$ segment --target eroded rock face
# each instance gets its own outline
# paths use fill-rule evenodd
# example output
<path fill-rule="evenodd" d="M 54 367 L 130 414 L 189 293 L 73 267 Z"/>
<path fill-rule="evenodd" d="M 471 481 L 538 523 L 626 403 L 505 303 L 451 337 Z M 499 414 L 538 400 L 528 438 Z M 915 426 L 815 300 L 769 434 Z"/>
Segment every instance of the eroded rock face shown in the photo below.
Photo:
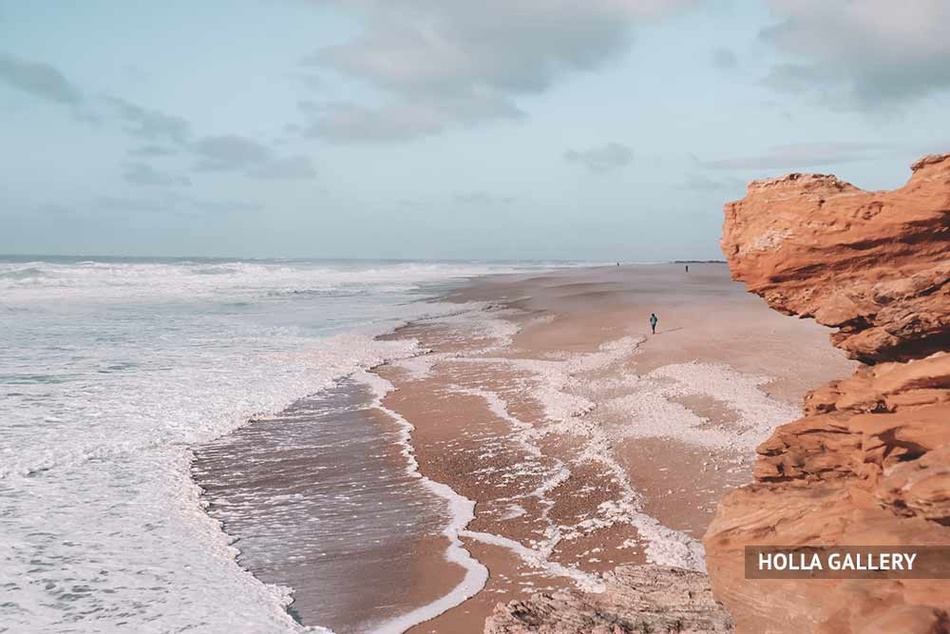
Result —
<path fill-rule="evenodd" d="M 864 192 L 831 176 L 792 176 L 750 184 L 747 198 L 727 205 L 722 244 L 734 276 L 779 311 L 811 318 L 838 329 L 831 341 L 865 363 L 852 377 L 815 390 L 805 398 L 804 419 L 781 426 L 758 449 L 754 483 L 727 495 L 706 535 L 707 564 L 715 596 L 732 612 L 739 632 L 950 632 L 950 581 L 745 580 L 743 566 L 744 545 L 950 545 L 950 352 L 950 248 L 950 154 L 919 160 L 907 185 L 893 192 Z"/>
<path fill-rule="evenodd" d="M 890 192 L 865 192 L 832 176 L 793 174 L 782 178 L 751 182 L 746 198 L 726 205 L 724 233 L 721 243 L 735 278 L 745 282 L 749 290 L 764 297 L 771 307 L 786 313 L 815 318 L 821 324 L 840 329 L 833 337 L 834 343 L 862 362 L 901 361 L 920 357 L 950 347 L 948 302 L 950 265 L 950 154 L 925 158 L 913 165 L 914 175 L 904 187 Z"/>
<path fill-rule="evenodd" d="M 629 634 L 647 632 L 717 633 L 733 631 L 731 617 L 713 600 L 706 576 L 699 572 L 654 565 L 622 566 L 606 576 L 604 593 L 595 594 L 568 592 L 553 595 L 536 594 L 527 600 L 500 604 L 486 623 L 485 634 Z"/>

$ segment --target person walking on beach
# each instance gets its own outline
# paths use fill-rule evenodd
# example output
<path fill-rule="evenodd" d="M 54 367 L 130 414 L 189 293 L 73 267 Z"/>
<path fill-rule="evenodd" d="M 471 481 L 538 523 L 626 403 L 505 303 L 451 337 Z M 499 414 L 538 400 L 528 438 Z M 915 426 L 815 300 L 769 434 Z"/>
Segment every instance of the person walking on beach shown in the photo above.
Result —
<path fill-rule="evenodd" d="M 658 319 L 655 313 L 651 313 L 649 320 L 649 321 L 653 335 L 654 334 L 656 333 L 656 328 L 658 321 Z"/>

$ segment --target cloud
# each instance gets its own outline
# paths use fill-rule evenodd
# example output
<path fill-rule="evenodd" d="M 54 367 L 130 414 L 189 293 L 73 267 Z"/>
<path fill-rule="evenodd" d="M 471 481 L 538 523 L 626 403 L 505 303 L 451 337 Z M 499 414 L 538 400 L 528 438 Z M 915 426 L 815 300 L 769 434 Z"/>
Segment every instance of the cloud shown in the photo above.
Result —
<path fill-rule="evenodd" d="M 123 177 L 125 181 L 131 184 L 143 186 L 164 187 L 191 186 L 191 182 L 187 177 L 169 172 L 158 170 L 145 163 L 139 162 L 134 162 L 126 165 L 126 167 Z"/>
<path fill-rule="evenodd" d="M 628 147 L 622 144 L 612 142 L 600 147 L 582 151 L 572 150 L 567 150 L 563 156 L 570 162 L 577 163 L 596 173 L 603 173 L 629 165 L 633 159 L 633 151 Z"/>
<path fill-rule="evenodd" d="M 4 82 L 13 87 L 37 97 L 62 104 L 75 106 L 80 104 L 83 99 L 81 91 L 67 80 L 59 70 L 48 64 L 24 60 L 5 53 L 0 52 L 0 81 Z"/>
<path fill-rule="evenodd" d="M 124 124 L 124 130 L 129 134 L 147 141 L 158 141 L 184 144 L 191 134 L 188 122 L 180 117 L 145 108 L 120 98 L 106 97 L 101 101 L 85 102 L 82 92 L 57 69 L 49 64 L 28 61 L 0 52 L 0 81 L 40 98 L 73 107 L 73 115 L 80 120 L 99 124 L 103 119 L 100 110 L 104 104 L 113 109 Z"/>
<path fill-rule="evenodd" d="M 403 101 L 375 107 L 366 107 L 351 103 L 316 104 L 312 102 L 302 102 L 299 107 L 311 116 L 311 122 L 304 132 L 305 136 L 325 138 L 335 142 L 357 142 L 404 141 L 440 133 L 452 126 L 473 126 L 486 118 L 517 120 L 525 115 L 510 103 L 487 94 L 459 98 L 451 96 L 434 96 L 424 99 L 408 98 Z"/>
<path fill-rule="evenodd" d="M 763 31 L 761 37 L 790 57 L 774 67 L 766 80 L 767 84 L 784 91 L 816 94 L 829 104 L 874 108 L 906 102 L 950 88 L 950 38 L 946 35 L 950 20 L 950 3 L 945 0 L 853 0 L 846 2 L 828 2 L 824 0 L 769 0 L 773 10 L 781 19 L 780 23 Z"/>
<path fill-rule="evenodd" d="M 765 169 L 802 169 L 817 166 L 869 160 L 880 157 L 881 153 L 894 149 L 890 145 L 875 143 L 853 142 L 839 142 L 837 143 L 811 143 L 789 144 L 773 146 L 768 152 L 757 156 L 723 159 L 701 162 L 701 166 L 714 169 L 758 170 Z"/>
<path fill-rule="evenodd" d="M 72 107 L 76 119 L 100 122 L 102 110 L 111 110 L 119 120 L 125 133 L 144 143 L 127 151 L 132 160 L 125 165 L 123 177 L 126 182 L 140 186 L 163 187 L 188 186 L 192 182 L 185 176 L 157 169 L 138 159 L 160 157 L 185 152 L 196 159 L 195 168 L 200 171 L 244 171 L 247 176 L 265 179 L 292 179 L 311 178 L 317 174 L 310 159 L 304 156 L 274 157 L 270 149 L 257 141 L 238 135 L 206 136 L 193 141 L 192 127 L 185 118 L 142 106 L 119 97 L 107 96 L 85 105 L 82 92 L 65 78 L 59 70 L 47 64 L 28 61 L 0 52 L 0 81 L 35 96 Z M 94 105 L 97 112 L 89 110 L 86 105 Z"/>
<path fill-rule="evenodd" d="M 315 116 L 305 131 L 305 136 L 316 137 L 323 137 L 336 142 L 371 141 L 402 141 L 440 132 L 444 129 L 448 118 L 436 110 L 416 107 L 412 104 L 402 103 L 380 108 L 368 108 L 349 103 L 338 103 L 309 109 Z"/>
<path fill-rule="evenodd" d="M 257 178 L 268 179 L 284 179 L 291 180 L 312 178 L 316 176 L 316 170 L 310 158 L 303 156 L 291 156 L 293 157 L 280 158 L 272 160 L 251 171 L 249 175 Z"/>
<path fill-rule="evenodd" d="M 731 49 L 723 48 L 718 48 L 712 51 L 712 60 L 715 67 L 723 70 L 727 70 L 735 68 L 738 66 L 738 60 L 736 54 Z"/>
<path fill-rule="evenodd" d="M 255 140 L 239 135 L 204 136 L 189 147 L 197 160 L 195 167 L 198 171 L 222 172 L 241 171 L 250 177 L 265 179 L 306 179 L 316 176 L 316 171 L 310 158 L 305 156 L 275 157 L 271 149 Z"/>
<path fill-rule="evenodd" d="M 153 158 L 173 155 L 178 153 L 178 149 L 156 145 L 143 145 L 129 150 L 129 154 L 133 156 Z"/>
<path fill-rule="evenodd" d="M 123 122 L 125 131 L 132 136 L 149 142 L 127 152 L 133 158 L 155 158 L 184 152 L 195 160 L 194 168 L 200 172 L 244 172 L 246 176 L 264 179 L 295 179 L 312 178 L 317 173 L 310 159 L 303 156 L 275 157 L 269 147 L 251 138 L 233 134 L 206 136 L 194 140 L 190 123 L 184 118 L 141 106 L 120 98 L 109 97 L 105 100 L 116 111 Z M 191 184 L 190 180 L 183 176 L 158 170 L 138 160 L 128 163 L 124 177 L 126 181 L 138 185 L 169 187 Z"/>
<path fill-rule="evenodd" d="M 487 206 L 506 205 L 514 202 L 514 197 L 506 196 L 499 196 L 483 191 L 473 191 L 458 194 L 453 198 L 456 202 L 464 205 Z"/>
<path fill-rule="evenodd" d="M 693 0 L 483 0 L 315 0 L 315 4 L 357 11 L 366 19 L 367 29 L 352 41 L 320 49 L 303 61 L 305 65 L 359 79 L 376 89 L 381 98 L 377 104 L 347 104 L 316 113 L 309 132 L 337 140 L 401 140 L 435 134 L 451 127 L 524 116 L 515 101 L 521 96 L 541 93 L 570 74 L 596 70 L 620 56 L 629 45 L 635 24 Z"/>
<path fill-rule="evenodd" d="M 191 148 L 198 160 L 197 169 L 204 171 L 231 171 L 257 167 L 269 160 L 271 151 L 263 145 L 249 138 L 237 135 L 221 135 L 204 137 L 198 140 Z"/>
<path fill-rule="evenodd" d="M 120 98 L 109 97 L 105 100 L 114 108 L 124 123 L 124 130 L 131 135 L 149 141 L 162 141 L 180 145 L 186 143 L 191 135 L 191 128 L 189 123 L 182 117 L 163 113 L 157 110 L 148 109 Z"/>
<path fill-rule="evenodd" d="M 193 135 L 190 123 L 181 117 L 146 108 L 119 98 L 110 97 L 106 100 L 117 112 L 125 124 L 125 131 L 134 137 L 152 142 L 129 151 L 129 156 L 154 158 L 184 152 L 194 158 L 196 170 L 202 172 L 243 172 L 250 177 L 265 179 L 301 179 L 315 177 L 316 171 L 310 159 L 303 156 L 275 157 L 269 147 L 251 138 L 232 134 L 200 137 L 192 142 Z M 188 178 L 168 172 L 162 172 L 140 161 L 134 161 L 128 164 L 124 177 L 127 182 L 138 185 L 169 187 L 192 184 Z"/>

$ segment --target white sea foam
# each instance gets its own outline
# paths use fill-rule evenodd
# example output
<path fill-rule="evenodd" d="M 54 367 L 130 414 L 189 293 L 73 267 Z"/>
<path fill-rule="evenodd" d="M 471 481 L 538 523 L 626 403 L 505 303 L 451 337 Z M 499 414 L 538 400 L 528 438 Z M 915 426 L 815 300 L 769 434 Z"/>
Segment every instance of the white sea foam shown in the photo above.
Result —
<path fill-rule="evenodd" d="M 170 300 L 191 300 L 226 295 L 235 301 L 248 297 L 257 299 L 262 295 L 272 297 L 308 294 L 341 294 L 350 297 L 362 290 L 369 294 L 400 293 L 417 290 L 419 285 L 494 273 L 537 270 L 545 265 L 467 262 L 413 262 L 397 263 L 262 261 L 204 262 L 146 262 L 134 261 L 112 262 L 95 261 L 77 262 L 42 261 L 38 262 L 0 262 L 0 288 L 6 297 L 15 302 L 45 301 L 54 290 L 60 301 L 129 302 L 150 301 L 157 295 Z"/>
<path fill-rule="evenodd" d="M 516 519 L 523 516 L 527 514 L 527 510 L 522 506 L 518 504 L 511 504 L 506 508 L 506 512 L 502 515 L 500 517 L 501 520 L 509 520 Z"/>
<path fill-rule="evenodd" d="M 482 364 L 500 364 L 530 373 L 535 379 L 529 383 L 531 394 L 544 408 L 546 423 L 530 430 L 508 414 L 501 399 L 495 394 L 478 392 L 488 400 L 489 408 L 519 431 L 521 441 L 531 444 L 534 437 L 552 433 L 577 435 L 585 438 L 585 449 L 580 459 L 600 463 L 610 472 L 611 478 L 621 489 L 621 498 L 600 507 L 596 516 L 572 526 L 550 525 L 545 540 L 530 548 L 536 561 L 543 562 L 560 541 L 576 539 L 593 530 L 605 528 L 619 522 L 633 526 L 645 541 L 644 549 L 648 562 L 705 571 L 703 547 L 699 542 L 682 532 L 670 529 L 643 511 L 641 494 L 632 486 L 626 472 L 613 456 L 610 436 L 601 424 L 590 416 L 597 404 L 583 393 L 590 385 L 590 375 L 628 360 L 643 340 L 637 337 L 623 337 L 604 344 L 593 353 L 566 355 L 551 359 L 526 359 L 505 357 L 477 356 L 451 359 L 455 362 Z M 570 465 L 562 465 L 562 469 L 541 487 L 542 494 L 560 478 L 570 477 Z"/>
<path fill-rule="evenodd" d="M 691 363 L 665 366 L 643 376 L 613 372 L 609 378 L 598 377 L 603 371 L 629 360 L 643 339 L 628 336 L 605 344 L 590 354 L 564 354 L 542 359 L 524 359 L 490 356 L 509 345 L 518 328 L 509 320 L 483 310 L 476 319 L 464 313 L 451 318 L 472 336 L 493 336 L 495 344 L 462 356 L 451 354 L 429 354 L 404 364 L 419 379 L 429 375 L 434 364 L 447 360 L 458 363 L 500 364 L 526 372 L 536 378 L 529 382 L 531 393 L 544 408 L 546 423 L 534 427 L 510 415 L 502 397 L 488 390 L 456 387 L 456 391 L 483 397 L 492 412 L 511 426 L 515 438 L 529 456 L 541 456 L 535 441 L 547 433 L 570 434 L 585 437 L 585 449 L 580 459 L 602 463 L 622 492 L 619 499 L 602 504 L 596 515 L 571 526 L 549 525 L 544 540 L 529 547 L 501 536 L 466 531 L 462 535 L 511 549 L 526 562 L 556 575 L 571 576 L 589 588 L 596 586 L 581 571 L 549 561 L 549 556 L 560 541 L 579 538 L 589 532 L 621 521 L 637 529 L 649 562 L 704 571 L 704 553 L 701 543 L 682 532 L 671 529 L 642 511 L 642 498 L 612 454 L 612 441 L 618 437 L 671 437 L 716 449 L 749 449 L 759 443 L 775 425 L 790 419 L 797 413 L 793 407 L 768 397 L 760 388 L 772 378 L 746 375 L 723 365 Z M 727 428 L 717 428 L 675 399 L 690 396 L 706 396 L 721 402 L 737 413 L 737 420 Z M 571 476 L 569 465 L 561 464 L 531 495 L 549 503 L 545 495 Z M 619 428 L 605 426 L 596 413 L 597 407 L 626 422 Z M 485 325 L 485 320 L 497 322 L 495 326 Z M 600 397 L 619 392 L 621 396 Z"/>
<path fill-rule="evenodd" d="M 580 589 L 589 592 L 603 592 L 605 588 L 603 581 L 600 577 L 584 572 L 573 567 L 566 566 L 549 560 L 536 549 L 529 548 L 514 540 L 490 533 L 470 531 L 464 531 L 463 536 L 474 540 L 508 549 L 528 565 L 545 571 L 550 574 L 572 579 Z"/>
<path fill-rule="evenodd" d="M 446 552 L 446 560 L 458 564 L 467 571 L 463 580 L 446 594 L 430 603 L 373 628 L 374 634 L 398 634 L 414 626 L 431 619 L 460 604 L 480 591 L 488 580 L 488 569 L 478 561 L 465 549 L 459 536 L 474 518 L 475 503 L 456 492 L 445 484 L 433 481 L 420 473 L 411 443 L 412 424 L 400 414 L 384 406 L 382 402 L 386 394 L 394 389 L 391 383 L 375 374 L 361 372 L 355 377 L 374 389 L 376 396 L 374 406 L 387 414 L 401 426 L 402 434 L 403 454 L 406 458 L 408 471 L 421 479 L 422 483 L 438 496 L 446 500 L 451 520 L 442 532 L 449 539 L 449 546 Z"/>
<path fill-rule="evenodd" d="M 430 354 L 430 351 L 424 351 L 423 353 L 393 362 L 393 365 L 405 371 L 409 380 L 423 380 L 429 377 L 436 357 Z"/>
<path fill-rule="evenodd" d="M 409 342 L 376 342 L 372 336 L 408 319 L 448 309 L 432 304 L 409 304 L 424 285 L 505 269 L 501 266 L 473 264 L 340 264 L 257 262 L 0 262 L 0 497 L 0 588 L 4 589 L 3 625 L 13 631 L 114 630 L 123 626 L 168 631 L 226 632 L 238 624 L 243 631 L 282 632 L 302 629 L 284 611 L 291 590 L 263 584 L 235 564 L 235 548 L 203 510 L 189 476 L 190 446 L 210 441 L 244 423 L 250 416 L 274 412 L 356 370 L 417 352 Z"/>
<path fill-rule="evenodd" d="M 759 388 L 771 381 L 771 377 L 743 374 L 721 364 L 705 364 L 693 362 L 663 366 L 640 378 L 636 388 L 625 395 L 608 401 L 604 406 L 628 422 L 616 433 L 626 437 L 669 437 L 712 449 L 730 449 L 750 452 L 770 435 L 775 426 L 793 419 L 800 413 L 797 408 L 769 397 Z M 674 400 L 686 396 L 704 396 L 714 399 L 735 413 L 735 419 L 727 424 L 710 425 L 710 421 Z"/>

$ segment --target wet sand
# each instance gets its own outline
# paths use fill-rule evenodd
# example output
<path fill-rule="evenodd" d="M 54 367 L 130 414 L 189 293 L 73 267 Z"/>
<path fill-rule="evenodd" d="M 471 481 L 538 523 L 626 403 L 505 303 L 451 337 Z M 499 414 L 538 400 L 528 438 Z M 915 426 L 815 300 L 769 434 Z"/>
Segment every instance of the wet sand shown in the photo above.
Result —
<path fill-rule="evenodd" d="M 396 387 L 383 402 L 415 425 L 412 442 L 422 473 L 476 502 L 475 518 L 460 535 L 465 548 L 491 571 L 486 587 L 471 599 L 410 631 L 417 632 L 479 632 L 496 603 L 569 586 L 597 591 L 600 574 L 620 564 L 650 561 L 695 568 L 703 566 L 700 539 L 723 492 L 745 482 L 754 448 L 774 426 L 795 418 L 806 387 L 845 373 L 850 363 L 827 343 L 827 331 L 810 323 L 777 315 L 730 280 L 725 265 L 692 265 L 688 275 L 678 266 L 646 266 L 569 270 L 531 277 L 486 279 L 450 295 L 452 302 L 485 302 L 488 308 L 452 318 L 412 324 L 391 337 L 416 339 L 429 354 L 376 370 Z M 647 318 L 654 311 L 660 318 L 656 336 L 650 334 Z M 417 569 L 416 582 L 431 578 L 436 571 Z"/>
<path fill-rule="evenodd" d="M 454 634 L 477 633 L 497 603 L 570 587 L 596 592 L 602 588 L 602 574 L 621 564 L 653 562 L 702 570 L 704 563 L 700 539 L 723 492 L 745 482 L 755 446 L 777 425 L 796 417 L 805 388 L 845 374 L 850 364 L 827 341 L 828 332 L 814 324 L 778 315 L 731 281 L 725 265 L 692 265 L 688 276 L 680 266 L 635 266 L 560 270 L 542 274 L 477 279 L 443 298 L 459 308 L 454 314 L 408 324 L 383 338 L 413 340 L 428 353 L 384 365 L 299 402 L 277 416 L 256 421 L 198 450 L 192 473 L 210 513 L 236 541 L 240 563 L 263 581 L 294 589 L 290 612 L 306 625 L 326 625 L 338 633 L 403 631 Z M 657 333 L 651 335 L 647 319 L 652 311 L 660 317 Z"/>

